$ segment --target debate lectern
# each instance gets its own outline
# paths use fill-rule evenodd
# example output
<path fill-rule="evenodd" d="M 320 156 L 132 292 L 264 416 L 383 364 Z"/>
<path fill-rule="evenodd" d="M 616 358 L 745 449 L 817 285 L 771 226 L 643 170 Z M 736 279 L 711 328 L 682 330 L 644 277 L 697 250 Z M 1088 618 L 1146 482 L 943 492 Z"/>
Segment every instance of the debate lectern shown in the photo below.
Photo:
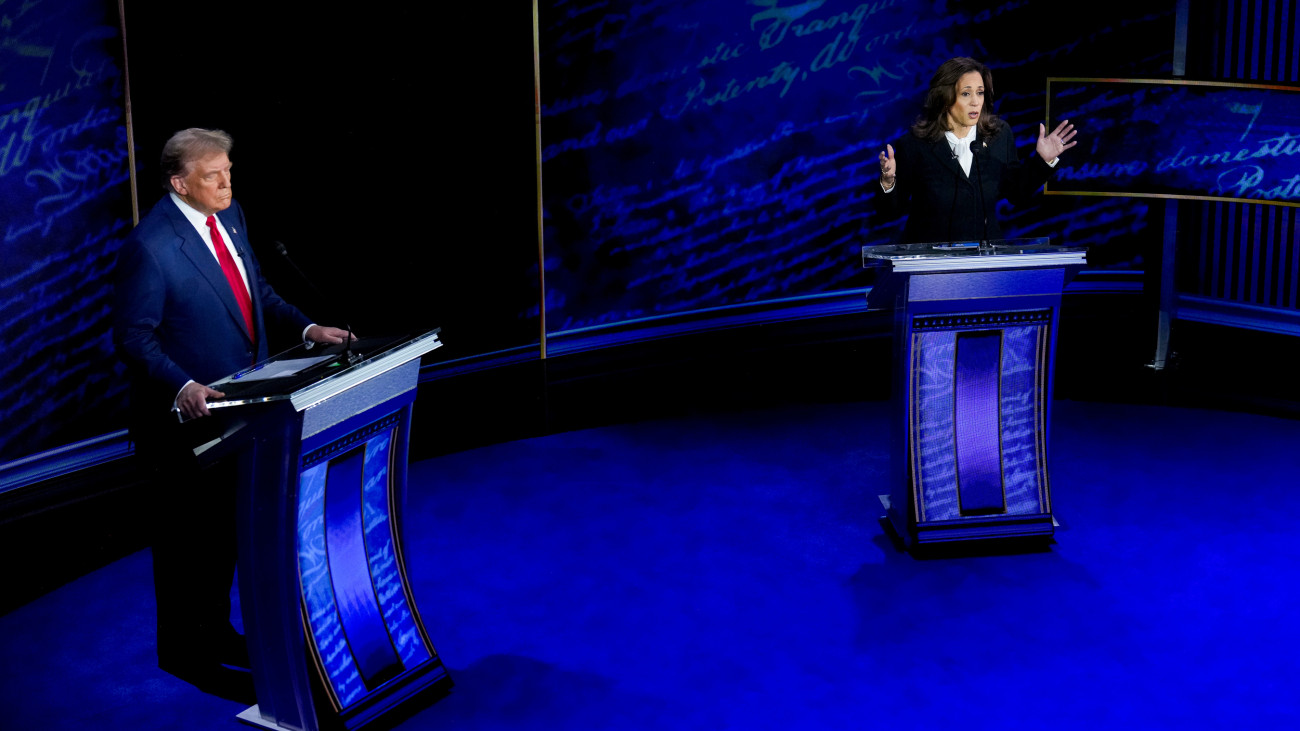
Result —
<path fill-rule="evenodd" d="M 247 724 L 268 729 L 358 728 L 416 697 L 446 692 L 452 681 L 428 637 L 415 604 L 406 570 L 401 524 L 405 490 L 409 430 L 421 356 L 441 346 L 437 330 L 414 337 L 360 339 L 349 347 L 298 347 L 210 385 L 227 396 L 208 405 L 222 420 L 223 436 L 194 449 L 200 460 L 237 459 L 239 478 L 238 497 L 239 595 L 258 703 L 237 716 Z"/>
<path fill-rule="evenodd" d="M 1051 538 L 1054 528 L 1049 481 L 1048 448 L 1054 348 L 1062 290 L 1085 261 L 1086 249 L 1053 245 L 1045 238 L 950 244 L 919 244 L 862 247 L 864 266 L 883 269 L 867 298 L 870 309 L 894 309 L 894 367 L 889 494 L 880 496 L 888 523 L 909 549 L 946 542 L 1028 537 Z"/>

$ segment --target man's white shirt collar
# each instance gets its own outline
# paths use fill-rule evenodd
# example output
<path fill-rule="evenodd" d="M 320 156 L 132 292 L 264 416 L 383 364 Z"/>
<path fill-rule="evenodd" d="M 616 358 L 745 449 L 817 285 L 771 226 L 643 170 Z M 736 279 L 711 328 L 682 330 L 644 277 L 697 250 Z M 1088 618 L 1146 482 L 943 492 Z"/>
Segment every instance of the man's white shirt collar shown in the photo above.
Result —
<path fill-rule="evenodd" d="M 215 259 L 219 262 L 220 260 L 216 253 L 215 245 L 212 240 L 210 230 L 206 223 L 207 217 L 184 201 L 180 196 L 173 191 L 169 191 L 170 198 L 186 218 L 195 228 Z M 232 238 L 218 215 L 215 219 L 222 237 L 247 287 L 249 283 L 247 271 L 242 258 L 233 244 Z"/>

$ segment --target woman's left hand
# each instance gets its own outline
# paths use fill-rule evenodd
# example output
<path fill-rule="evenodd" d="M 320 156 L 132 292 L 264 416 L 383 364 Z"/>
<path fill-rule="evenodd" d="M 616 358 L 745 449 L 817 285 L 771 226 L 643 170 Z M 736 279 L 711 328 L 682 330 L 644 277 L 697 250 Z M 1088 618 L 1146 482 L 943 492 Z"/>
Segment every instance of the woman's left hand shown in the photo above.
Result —
<path fill-rule="evenodd" d="M 1067 120 L 1063 120 L 1050 135 L 1046 134 L 1045 126 L 1040 122 L 1040 130 L 1036 145 L 1036 152 L 1042 160 L 1049 163 L 1056 159 L 1060 154 L 1076 145 L 1078 141 L 1072 141 L 1078 131 Z"/>

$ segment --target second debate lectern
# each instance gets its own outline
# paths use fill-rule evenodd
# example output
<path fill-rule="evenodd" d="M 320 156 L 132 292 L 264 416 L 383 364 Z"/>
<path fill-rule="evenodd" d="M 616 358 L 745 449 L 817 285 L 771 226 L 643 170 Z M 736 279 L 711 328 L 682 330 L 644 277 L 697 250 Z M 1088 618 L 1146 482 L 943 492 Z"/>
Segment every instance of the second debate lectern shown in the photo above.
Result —
<path fill-rule="evenodd" d="M 208 405 L 223 422 L 224 435 L 195 449 L 200 460 L 237 459 L 239 478 L 237 505 L 240 601 L 258 704 L 238 715 L 242 722 L 265 729 L 358 728 L 419 696 L 445 691 L 452 683 L 423 626 L 407 574 L 402 531 L 408 440 L 421 356 L 440 346 L 437 330 L 413 337 L 373 338 L 323 349 L 300 346 L 211 385 L 227 396 Z"/>
<path fill-rule="evenodd" d="M 869 307 L 894 310 L 894 367 L 891 463 L 888 495 L 880 496 L 890 525 L 908 547 L 946 542 L 1026 537 L 1050 538 L 1054 531 L 1048 464 L 1048 443 L 1054 349 L 1062 291 L 1071 276 L 1085 263 L 1085 249 L 1051 245 L 1047 239 L 1019 239 L 970 244 L 921 244 L 863 247 L 864 266 L 886 268 L 868 296 Z"/>

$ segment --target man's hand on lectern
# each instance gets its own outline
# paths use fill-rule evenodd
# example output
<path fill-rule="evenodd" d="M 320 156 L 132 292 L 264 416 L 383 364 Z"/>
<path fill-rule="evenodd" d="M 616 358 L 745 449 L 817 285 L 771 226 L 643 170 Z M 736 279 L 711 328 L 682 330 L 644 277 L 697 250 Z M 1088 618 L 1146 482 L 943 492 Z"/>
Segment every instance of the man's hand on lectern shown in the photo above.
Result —
<path fill-rule="evenodd" d="M 211 415 L 207 405 L 207 400 L 211 398 L 222 398 L 226 394 L 195 382 L 191 382 L 182 389 L 176 400 L 176 406 L 185 420 Z"/>
<path fill-rule="evenodd" d="M 317 325 L 312 325 L 306 332 L 307 339 L 314 343 L 331 344 L 340 344 L 350 337 L 354 341 L 357 339 L 355 335 L 349 333 L 349 331 L 333 327 L 324 327 Z"/>

